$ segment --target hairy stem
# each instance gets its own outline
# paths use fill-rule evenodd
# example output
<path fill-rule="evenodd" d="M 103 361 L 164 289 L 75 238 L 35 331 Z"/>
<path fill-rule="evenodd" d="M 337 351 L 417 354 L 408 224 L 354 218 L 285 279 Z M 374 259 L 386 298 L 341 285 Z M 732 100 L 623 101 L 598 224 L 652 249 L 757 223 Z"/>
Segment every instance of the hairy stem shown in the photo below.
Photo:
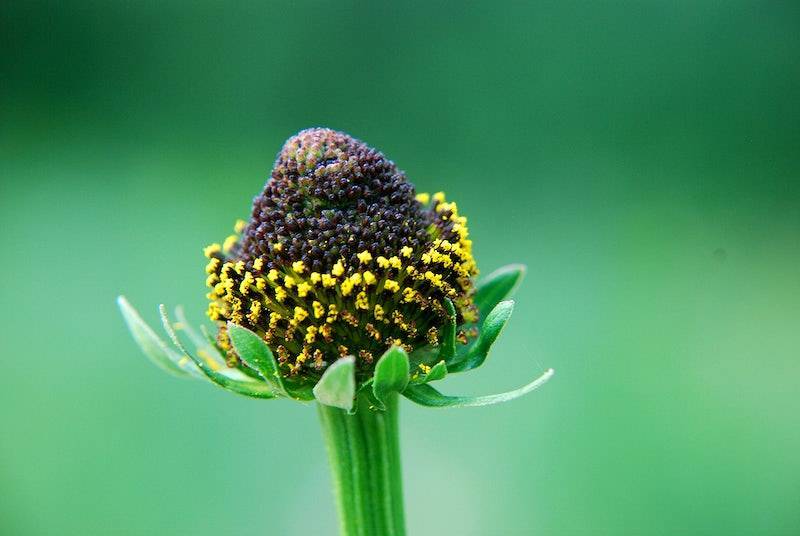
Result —
<path fill-rule="evenodd" d="M 340 409 L 318 404 L 323 433 L 328 453 L 342 536 L 401 536 L 405 534 L 398 427 L 398 402 L 396 393 L 387 401 L 386 410 L 382 412 L 371 410 L 366 396 L 358 396 L 357 412 L 353 416 Z"/>

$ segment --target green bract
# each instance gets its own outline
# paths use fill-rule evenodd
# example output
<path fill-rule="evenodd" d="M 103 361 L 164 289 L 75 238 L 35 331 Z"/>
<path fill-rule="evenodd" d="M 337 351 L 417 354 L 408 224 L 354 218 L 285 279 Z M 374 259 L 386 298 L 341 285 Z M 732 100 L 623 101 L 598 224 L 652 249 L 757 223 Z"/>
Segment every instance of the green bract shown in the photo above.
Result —
<path fill-rule="evenodd" d="M 227 360 L 217 342 L 203 331 L 203 336 L 188 324 L 181 308 L 176 309 L 176 322 L 169 318 L 163 305 L 159 307 L 163 326 L 173 345 L 169 345 L 150 328 L 125 298 L 120 296 L 117 301 L 124 318 L 136 342 L 155 364 L 176 376 L 191 378 L 205 378 L 228 391 L 254 398 L 286 398 L 302 401 L 315 400 L 324 405 L 352 412 L 359 406 L 355 401 L 363 396 L 370 408 L 380 411 L 385 409 L 392 396 L 398 393 L 418 404 L 429 407 L 452 407 L 488 405 L 508 401 L 533 391 L 547 381 L 553 374 L 552 368 L 523 387 L 504 393 L 485 396 L 445 396 L 428 384 L 445 378 L 447 374 L 471 370 L 482 365 L 513 312 L 514 302 L 506 299 L 523 277 L 525 269 L 523 265 L 510 265 L 495 272 L 478 282 L 474 300 L 481 318 L 477 325 L 456 326 L 456 312 L 452 302 L 445 298 L 443 305 L 449 319 L 437 345 L 428 345 L 409 354 L 401 347 L 393 346 L 378 359 L 371 377 L 357 378 L 354 356 L 344 356 L 330 365 L 317 380 L 287 378 L 281 375 L 278 364 L 267 343 L 249 329 L 232 322 L 228 323 L 227 330 L 238 360 Z M 477 328 L 477 335 L 470 344 L 459 344 L 456 340 L 457 329 Z"/>

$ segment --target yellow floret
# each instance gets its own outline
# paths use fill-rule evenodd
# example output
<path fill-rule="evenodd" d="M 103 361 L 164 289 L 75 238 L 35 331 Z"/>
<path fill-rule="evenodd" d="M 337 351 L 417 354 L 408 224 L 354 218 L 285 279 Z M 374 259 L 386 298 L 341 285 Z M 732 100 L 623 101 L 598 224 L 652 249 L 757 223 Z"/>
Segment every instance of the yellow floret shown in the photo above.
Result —
<path fill-rule="evenodd" d="M 343 274 L 345 269 L 343 264 L 341 260 L 340 260 L 336 262 L 332 268 L 331 273 L 334 277 L 337 277 Z"/>
<path fill-rule="evenodd" d="M 292 266 L 293 270 L 299 274 L 303 273 L 305 269 L 305 265 L 303 261 L 301 260 L 293 262 Z"/>
<path fill-rule="evenodd" d="M 375 276 L 372 272 L 368 271 L 365 271 L 363 275 L 363 279 L 365 284 L 368 285 L 373 285 L 375 284 L 377 280 Z"/>
<path fill-rule="evenodd" d="M 430 200 L 430 194 L 426 193 L 420 193 L 416 195 L 416 199 L 419 203 L 424 204 L 428 204 Z"/>
<path fill-rule="evenodd" d="M 405 246 L 401 248 L 401 255 L 404 257 L 409 258 L 414 250 L 409 246 Z"/>

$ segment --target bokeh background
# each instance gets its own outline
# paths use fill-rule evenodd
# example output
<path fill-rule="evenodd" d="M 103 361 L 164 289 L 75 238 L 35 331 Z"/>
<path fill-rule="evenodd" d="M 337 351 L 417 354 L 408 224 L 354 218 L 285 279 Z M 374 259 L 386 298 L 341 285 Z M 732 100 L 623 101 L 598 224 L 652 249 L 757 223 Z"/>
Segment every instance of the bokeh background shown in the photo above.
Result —
<path fill-rule="evenodd" d="M 324 452 L 313 407 L 242 399 L 205 385 L 170 378 L 147 363 L 126 332 L 113 300 L 122 292 L 154 323 L 157 303 L 184 304 L 196 322 L 205 317 L 203 245 L 224 238 L 235 219 L 246 215 L 284 139 L 305 126 L 323 125 L 345 130 L 388 153 L 423 191 L 446 190 L 470 219 L 478 260 L 484 274 L 511 261 L 530 266 L 512 321 L 484 369 L 443 383 L 446 393 L 480 394 L 516 387 L 552 365 L 557 377 L 542 390 L 508 405 L 462 410 L 426 410 L 407 403 L 402 408 L 404 468 L 410 535 L 800 534 L 800 55 L 800 5 L 796 2 L 355 2 L 159 2 L 3 2 L 0 6 L 0 278 L 3 361 L 0 389 L 0 535 L 334 534 L 336 525 Z"/>

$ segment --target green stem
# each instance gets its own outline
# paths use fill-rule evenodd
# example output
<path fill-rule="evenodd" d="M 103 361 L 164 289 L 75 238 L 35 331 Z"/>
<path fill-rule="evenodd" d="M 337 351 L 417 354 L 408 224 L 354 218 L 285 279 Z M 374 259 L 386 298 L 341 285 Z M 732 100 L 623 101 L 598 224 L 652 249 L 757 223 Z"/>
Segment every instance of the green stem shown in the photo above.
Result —
<path fill-rule="evenodd" d="M 356 414 L 352 415 L 338 408 L 318 404 L 323 433 L 328 453 L 340 522 L 340 531 L 343 536 L 401 536 L 405 535 L 398 425 L 398 401 L 395 393 L 387 402 L 385 412 L 371 409 L 367 397 L 363 395 L 358 397 Z"/>

